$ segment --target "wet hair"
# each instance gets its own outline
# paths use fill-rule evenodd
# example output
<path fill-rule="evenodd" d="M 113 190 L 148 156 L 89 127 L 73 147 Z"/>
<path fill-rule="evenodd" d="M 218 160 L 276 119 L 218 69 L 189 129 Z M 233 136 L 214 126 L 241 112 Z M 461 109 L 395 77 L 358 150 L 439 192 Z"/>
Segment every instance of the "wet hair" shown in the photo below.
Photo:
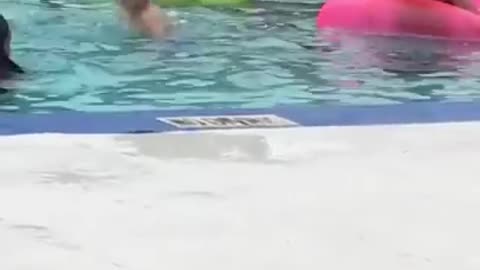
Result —
<path fill-rule="evenodd" d="M 149 6 L 150 2 L 150 0 L 118 0 L 118 1 L 123 8 L 127 10 L 129 15 L 134 15 L 134 16 L 139 14 Z"/>
<path fill-rule="evenodd" d="M 10 29 L 8 23 L 4 17 L 0 13 L 0 70 L 2 74 L 9 73 L 24 73 L 23 69 L 12 60 L 10 59 L 9 54 L 6 50 L 7 44 L 10 40 L 10 34 L 11 36 Z"/>

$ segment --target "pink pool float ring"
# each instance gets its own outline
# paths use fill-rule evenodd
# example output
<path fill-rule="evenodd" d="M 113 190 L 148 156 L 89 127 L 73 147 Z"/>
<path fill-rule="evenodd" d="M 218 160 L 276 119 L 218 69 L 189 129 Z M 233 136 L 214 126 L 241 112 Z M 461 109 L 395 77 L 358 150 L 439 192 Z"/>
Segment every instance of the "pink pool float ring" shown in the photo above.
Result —
<path fill-rule="evenodd" d="M 449 4 L 434 0 L 328 0 L 318 12 L 317 23 L 318 29 L 340 29 L 354 32 L 389 35 L 416 35 L 437 37 L 460 40 L 480 40 L 480 15 L 474 13 Z M 480 0 L 475 0 L 477 7 L 480 7 Z"/>

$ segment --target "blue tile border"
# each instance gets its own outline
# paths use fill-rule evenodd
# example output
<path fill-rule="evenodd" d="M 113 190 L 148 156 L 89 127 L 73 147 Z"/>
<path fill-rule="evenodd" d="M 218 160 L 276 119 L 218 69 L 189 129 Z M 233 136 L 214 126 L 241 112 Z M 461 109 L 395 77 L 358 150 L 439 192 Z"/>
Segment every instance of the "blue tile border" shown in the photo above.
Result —
<path fill-rule="evenodd" d="M 295 122 L 302 126 L 342 126 L 396 124 L 480 121 L 480 103 L 476 102 L 454 103 L 421 102 L 395 105 L 363 106 L 317 106 L 299 107 L 289 106 L 270 109 L 234 109 L 200 110 L 154 111 L 92 113 L 80 112 L 65 112 L 50 114 L 30 114 L 0 113 L 0 135 L 7 135 L 41 133 L 96 134 L 119 133 L 143 133 L 176 131 L 181 129 L 157 120 L 158 117 L 200 116 L 227 115 L 273 114 Z"/>

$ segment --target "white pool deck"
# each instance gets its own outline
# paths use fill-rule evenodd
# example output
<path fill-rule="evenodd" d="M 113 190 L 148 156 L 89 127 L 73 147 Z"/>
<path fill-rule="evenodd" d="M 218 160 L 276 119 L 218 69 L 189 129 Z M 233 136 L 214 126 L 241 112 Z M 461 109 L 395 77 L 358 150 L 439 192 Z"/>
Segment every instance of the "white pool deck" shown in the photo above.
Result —
<path fill-rule="evenodd" d="M 327 127 L 260 130 L 245 130 L 145 135 L 64 135 L 56 134 L 9 136 L 0 136 L 0 270 L 190 270 L 194 269 L 219 270 L 320 270 L 351 270 L 480 269 L 480 122 L 473 123 L 352 127 Z"/>

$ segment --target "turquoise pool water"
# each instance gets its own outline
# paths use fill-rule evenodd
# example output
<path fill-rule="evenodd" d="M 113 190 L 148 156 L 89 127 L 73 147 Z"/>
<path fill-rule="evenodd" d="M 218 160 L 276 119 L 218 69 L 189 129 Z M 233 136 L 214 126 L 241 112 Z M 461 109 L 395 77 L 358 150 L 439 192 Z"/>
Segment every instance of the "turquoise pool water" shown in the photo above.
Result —
<path fill-rule="evenodd" d="M 433 101 L 468 101 L 480 98 L 479 61 L 475 46 L 458 42 L 453 48 L 439 41 L 377 37 L 366 38 L 337 35 L 334 42 L 328 34 L 317 35 L 313 24 L 319 4 L 261 2 L 253 9 L 216 9 L 196 8 L 168 10 L 178 23 L 175 34 L 166 42 L 156 43 L 131 33 L 118 20 L 112 1 L 98 2 L 90 0 L 63 0 L 48 4 L 39 0 L 1 1 L 0 10 L 11 22 L 15 33 L 13 47 L 16 60 L 28 70 L 28 75 L 15 81 L 5 82 L 1 86 L 15 90 L 0 98 L 0 111 L 53 112 L 65 110 L 92 111 L 124 111 L 158 109 L 208 108 L 261 108 L 294 104 L 320 105 L 324 104 L 361 105 Z"/>

